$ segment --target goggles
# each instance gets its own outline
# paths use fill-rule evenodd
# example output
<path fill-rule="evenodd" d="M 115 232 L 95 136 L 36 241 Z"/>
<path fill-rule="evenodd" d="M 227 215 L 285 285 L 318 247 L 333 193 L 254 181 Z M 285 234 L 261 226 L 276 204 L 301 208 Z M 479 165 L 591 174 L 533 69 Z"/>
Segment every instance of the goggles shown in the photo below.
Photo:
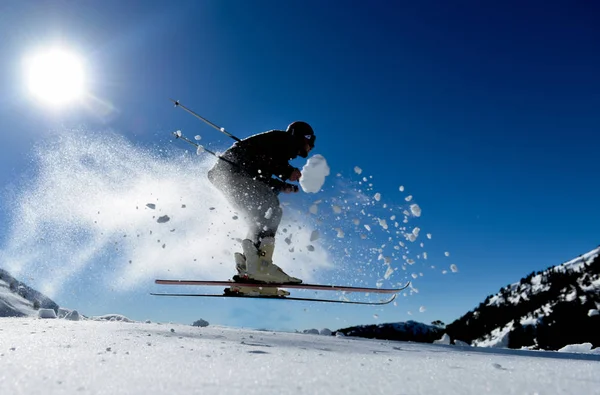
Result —
<path fill-rule="evenodd" d="M 311 148 L 314 148 L 316 137 L 313 133 L 312 135 L 306 135 L 304 136 L 305 140 L 307 140 L 308 143 Z"/>

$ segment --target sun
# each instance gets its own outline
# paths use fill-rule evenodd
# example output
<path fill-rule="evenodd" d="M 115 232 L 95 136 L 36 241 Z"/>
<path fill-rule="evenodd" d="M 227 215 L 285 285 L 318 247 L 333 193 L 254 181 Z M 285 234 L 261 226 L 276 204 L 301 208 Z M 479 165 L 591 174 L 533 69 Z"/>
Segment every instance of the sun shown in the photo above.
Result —
<path fill-rule="evenodd" d="M 85 80 L 83 63 L 79 57 L 73 53 L 61 48 L 53 48 L 38 52 L 26 59 L 25 64 L 25 71 L 27 86 L 31 94 L 38 99 L 46 104 L 57 107 L 70 103 L 80 98 L 84 94 Z"/>

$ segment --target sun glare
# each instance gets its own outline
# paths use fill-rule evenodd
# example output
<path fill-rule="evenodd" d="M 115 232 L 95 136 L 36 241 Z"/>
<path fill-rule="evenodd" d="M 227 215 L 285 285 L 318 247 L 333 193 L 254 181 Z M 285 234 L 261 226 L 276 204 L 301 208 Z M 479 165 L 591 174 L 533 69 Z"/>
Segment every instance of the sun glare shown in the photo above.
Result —
<path fill-rule="evenodd" d="M 62 49 L 56 48 L 44 51 L 35 54 L 26 60 L 26 74 L 28 89 L 36 98 L 47 104 L 54 106 L 60 106 L 78 99 L 82 96 L 84 89 L 85 79 L 82 61 L 74 54 Z"/>

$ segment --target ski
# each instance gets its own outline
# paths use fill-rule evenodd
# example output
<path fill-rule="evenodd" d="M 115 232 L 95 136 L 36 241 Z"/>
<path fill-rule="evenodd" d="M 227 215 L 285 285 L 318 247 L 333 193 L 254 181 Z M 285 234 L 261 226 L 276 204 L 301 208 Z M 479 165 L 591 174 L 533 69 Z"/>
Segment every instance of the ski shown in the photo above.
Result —
<path fill-rule="evenodd" d="M 396 298 L 397 294 L 394 293 L 392 296 L 384 300 L 367 302 L 342 300 L 325 299 L 317 298 L 308 298 L 284 296 L 256 295 L 230 294 L 196 294 L 174 293 L 151 293 L 151 295 L 158 296 L 185 297 L 209 297 L 232 298 L 247 298 L 258 299 L 281 300 L 290 300 L 297 301 L 318 302 L 332 303 L 345 304 L 368 305 L 383 305 L 391 303 Z"/>
<path fill-rule="evenodd" d="M 370 293 L 374 293 L 395 294 L 407 288 L 410 284 L 410 281 L 398 288 L 386 288 L 364 287 L 345 286 L 335 285 L 311 284 L 268 283 L 263 283 L 247 281 L 219 281 L 197 280 L 178 280 L 156 279 L 154 283 L 164 285 L 182 285 L 205 286 L 230 286 L 251 287 L 274 288 L 282 288 L 308 290 L 323 291 L 359 292 Z"/>

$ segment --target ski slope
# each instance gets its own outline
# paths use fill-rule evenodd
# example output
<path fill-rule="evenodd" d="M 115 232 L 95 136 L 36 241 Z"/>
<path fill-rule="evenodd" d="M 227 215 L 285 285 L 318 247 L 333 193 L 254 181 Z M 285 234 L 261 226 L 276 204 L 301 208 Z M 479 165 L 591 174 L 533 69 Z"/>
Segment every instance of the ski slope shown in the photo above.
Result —
<path fill-rule="evenodd" d="M 284 394 L 537 394 L 600 394 L 600 355 L 491 349 L 373 340 L 355 338 L 237 329 L 225 327 L 196 327 L 181 325 L 116 321 L 48 319 L 27 318 L 0 318 L 0 393 L 5 394 L 209 394 L 279 395 Z"/>

